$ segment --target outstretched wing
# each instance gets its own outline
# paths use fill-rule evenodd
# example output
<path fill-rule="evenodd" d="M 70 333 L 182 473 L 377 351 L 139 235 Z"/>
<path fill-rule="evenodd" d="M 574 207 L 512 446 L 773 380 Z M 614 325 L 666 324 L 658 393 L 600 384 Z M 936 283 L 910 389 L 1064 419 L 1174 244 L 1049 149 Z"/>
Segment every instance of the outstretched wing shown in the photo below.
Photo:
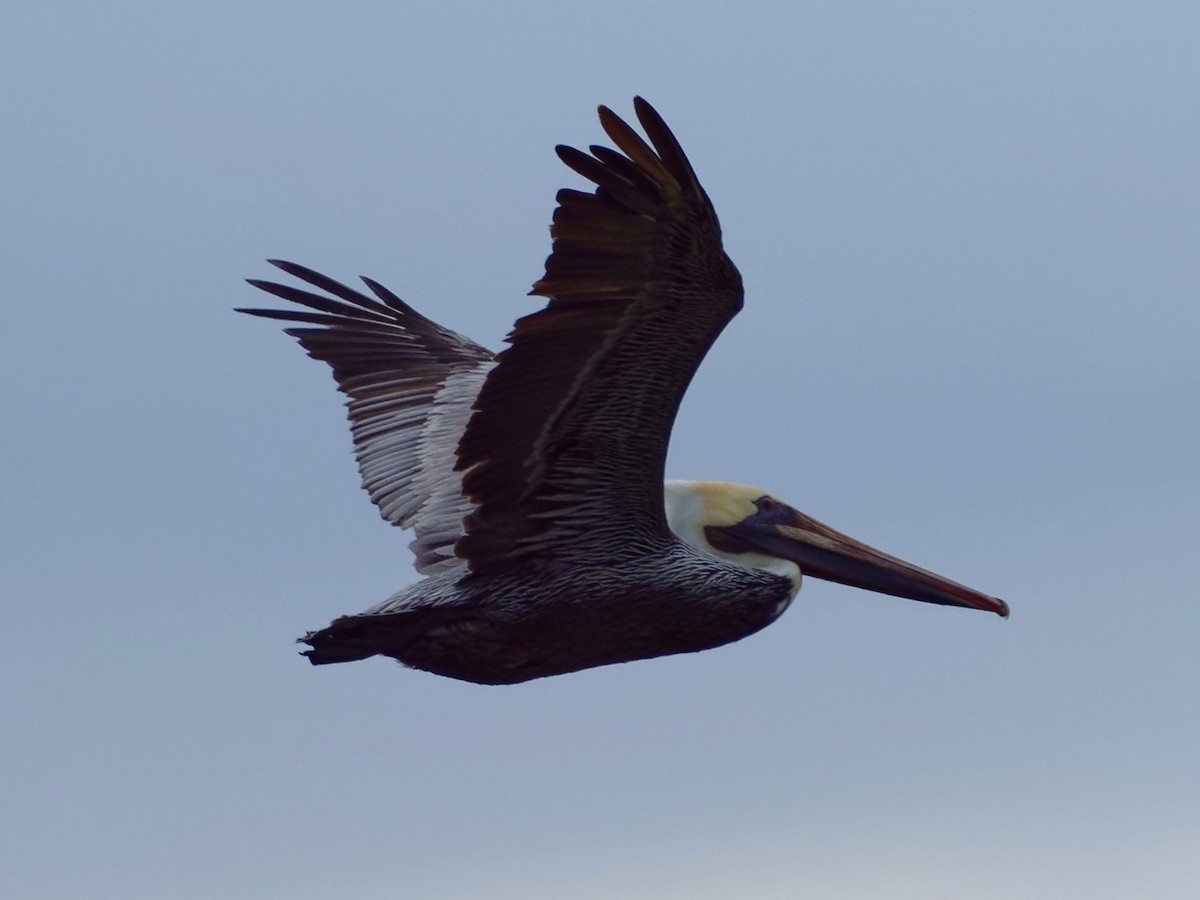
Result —
<path fill-rule="evenodd" d="M 305 267 L 273 259 L 274 266 L 338 299 L 270 281 L 250 280 L 250 284 L 308 310 L 243 309 L 238 311 L 305 325 L 286 329 L 313 357 L 329 364 L 340 389 L 346 395 L 356 455 L 364 486 L 386 521 L 413 530 L 417 571 L 428 575 L 462 565 L 453 548 L 463 533 L 462 521 L 474 507 L 461 491 L 462 473 L 455 470 L 455 449 L 472 413 L 471 407 L 496 357 L 488 350 L 420 315 L 387 289 L 367 278 L 362 279 L 375 297 L 365 295 Z"/>
<path fill-rule="evenodd" d="M 621 152 L 593 145 L 590 155 L 561 145 L 556 152 L 569 167 L 598 185 L 594 193 L 560 190 L 552 226 L 553 248 L 544 275 L 530 292 L 550 299 L 545 309 L 519 320 L 482 389 L 457 451 L 463 491 L 478 507 L 465 519 L 466 533 L 455 550 L 476 572 L 520 557 L 596 557 L 599 547 L 608 561 L 644 553 L 647 545 L 669 540 L 663 504 L 664 465 L 671 428 L 684 391 L 709 347 L 742 305 L 742 278 L 723 250 L 718 218 L 678 142 L 651 105 L 636 97 L 635 110 L 650 144 L 605 106 L 599 109 L 602 126 Z"/>

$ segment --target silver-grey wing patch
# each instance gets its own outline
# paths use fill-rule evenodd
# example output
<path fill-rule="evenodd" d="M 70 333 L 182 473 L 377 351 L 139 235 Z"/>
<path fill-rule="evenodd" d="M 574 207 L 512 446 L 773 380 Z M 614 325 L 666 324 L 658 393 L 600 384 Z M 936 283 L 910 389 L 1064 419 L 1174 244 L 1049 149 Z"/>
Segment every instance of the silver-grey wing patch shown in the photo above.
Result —
<path fill-rule="evenodd" d="M 454 552 L 455 545 L 463 533 L 463 520 L 475 506 L 461 491 L 463 473 L 454 469 L 455 450 L 472 412 L 472 405 L 487 375 L 495 364 L 493 358 L 469 368 L 450 373 L 435 397 L 417 442 L 417 468 L 413 482 L 412 492 L 424 502 L 413 516 L 415 539 L 409 544 L 416 557 L 416 569 L 423 574 L 442 572 L 465 564 Z"/>

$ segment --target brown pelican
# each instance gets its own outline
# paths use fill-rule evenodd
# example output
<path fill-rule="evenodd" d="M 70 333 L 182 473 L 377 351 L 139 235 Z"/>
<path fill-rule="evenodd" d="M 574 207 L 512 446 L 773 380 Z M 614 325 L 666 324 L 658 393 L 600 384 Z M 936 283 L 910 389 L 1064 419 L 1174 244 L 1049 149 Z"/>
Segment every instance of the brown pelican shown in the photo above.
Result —
<path fill-rule="evenodd" d="M 328 363 L 347 404 L 362 483 L 387 522 L 414 531 L 415 568 L 427 577 L 361 614 L 344 616 L 301 639 L 314 665 L 388 655 L 411 667 L 476 683 L 512 683 L 614 663 L 708 649 L 746 637 L 773 622 L 791 604 L 804 574 L 900 597 L 1009 615 L 1005 603 L 865 546 L 752 487 L 709 482 L 663 481 L 668 438 L 682 396 L 704 354 L 744 302 L 740 274 L 723 250 L 717 216 L 680 145 L 651 105 L 636 97 L 634 110 L 650 144 L 607 108 L 599 107 L 600 123 L 618 149 L 557 147 L 561 161 L 597 186 L 594 192 L 559 190 L 552 226 L 553 249 L 531 293 L 549 298 L 545 308 L 519 320 L 498 355 L 422 316 L 382 285 L 364 277 L 369 296 L 295 263 L 271 262 L 324 294 L 259 279 L 249 283 L 306 309 L 240 311 L 301 324 L 287 329 L 314 358 Z"/>

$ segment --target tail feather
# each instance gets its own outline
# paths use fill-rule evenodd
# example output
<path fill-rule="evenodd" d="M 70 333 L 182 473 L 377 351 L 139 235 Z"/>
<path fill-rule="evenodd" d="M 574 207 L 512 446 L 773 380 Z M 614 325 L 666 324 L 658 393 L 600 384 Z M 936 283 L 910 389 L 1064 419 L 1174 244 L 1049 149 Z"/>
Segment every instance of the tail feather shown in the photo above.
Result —
<path fill-rule="evenodd" d="M 303 652 L 311 664 L 318 665 L 356 661 L 380 654 L 399 657 L 407 646 L 422 635 L 441 618 L 434 608 L 419 608 L 377 615 L 362 614 L 339 617 L 325 629 L 308 633 L 296 642 L 309 645 L 312 649 Z"/>

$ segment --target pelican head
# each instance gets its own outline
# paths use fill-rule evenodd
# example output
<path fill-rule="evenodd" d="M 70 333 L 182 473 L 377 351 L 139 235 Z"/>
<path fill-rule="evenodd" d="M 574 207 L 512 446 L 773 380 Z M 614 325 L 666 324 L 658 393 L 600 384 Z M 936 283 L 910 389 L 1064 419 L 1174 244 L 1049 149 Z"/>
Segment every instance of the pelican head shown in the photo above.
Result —
<path fill-rule="evenodd" d="M 1008 617 L 1008 604 L 870 547 L 807 516 L 761 490 L 743 485 L 717 482 L 669 481 L 663 486 L 668 527 L 682 540 L 710 555 L 744 567 L 770 572 L 791 579 L 793 597 L 800 587 L 802 574 L 890 595 L 929 603 L 978 609 Z"/>

